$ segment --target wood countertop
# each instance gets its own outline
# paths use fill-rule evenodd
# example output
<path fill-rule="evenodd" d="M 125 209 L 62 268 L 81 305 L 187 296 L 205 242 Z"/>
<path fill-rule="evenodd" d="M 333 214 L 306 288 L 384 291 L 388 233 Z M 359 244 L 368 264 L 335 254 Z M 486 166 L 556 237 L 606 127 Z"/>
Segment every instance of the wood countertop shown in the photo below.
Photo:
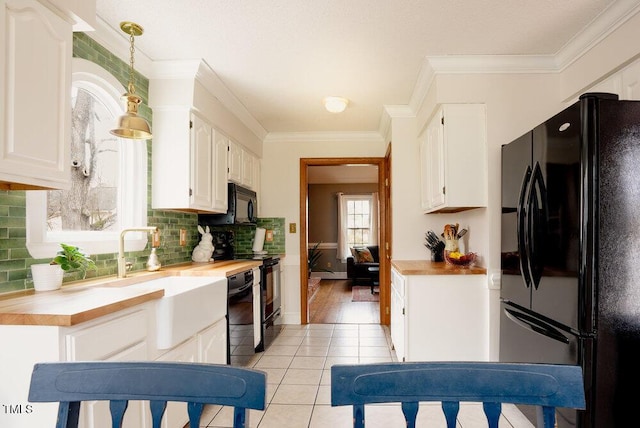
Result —
<path fill-rule="evenodd" d="M 259 266 L 263 263 L 258 260 L 233 260 L 205 263 L 186 263 L 164 267 L 155 272 L 140 272 L 130 273 L 125 279 L 112 276 L 64 284 L 60 290 L 41 292 L 35 292 L 33 289 L 0 295 L 0 325 L 72 326 L 137 305 L 163 297 L 164 289 L 159 286 L 128 286 L 167 276 L 200 276 L 227 277 Z"/>
<path fill-rule="evenodd" d="M 473 275 L 486 274 L 486 268 L 476 266 L 468 267 L 460 267 L 448 264 L 445 262 L 436 262 L 425 260 L 392 260 L 392 265 L 401 275 Z"/>

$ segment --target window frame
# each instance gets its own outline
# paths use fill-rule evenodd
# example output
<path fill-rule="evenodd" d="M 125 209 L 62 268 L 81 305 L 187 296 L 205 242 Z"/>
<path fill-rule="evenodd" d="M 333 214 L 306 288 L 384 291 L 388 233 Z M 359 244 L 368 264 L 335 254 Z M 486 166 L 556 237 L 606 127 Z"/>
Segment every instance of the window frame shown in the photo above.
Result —
<path fill-rule="evenodd" d="M 60 242 L 80 247 L 89 254 L 106 254 L 118 252 L 120 230 L 133 227 L 142 227 L 147 225 L 147 167 L 148 157 L 146 141 L 134 141 L 124 140 L 120 147 L 118 206 L 118 231 L 74 231 L 52 232 L 47 231 L 47 191 L 26 191 L 26 245 L 29 253 L 34 259 L 51 258 L 58 252 Z M 121 83 L 105 69 L 90 61 L 78 58 L 72 58 L 72 84 L 88 89 L 95 95 L 118 117 L 123 111 L 120 99 L 125 90 Z M 144 249 L 148 241 L 147 233 L 128 233 L 125 237 L 127 251 L 139 251 Z"/>

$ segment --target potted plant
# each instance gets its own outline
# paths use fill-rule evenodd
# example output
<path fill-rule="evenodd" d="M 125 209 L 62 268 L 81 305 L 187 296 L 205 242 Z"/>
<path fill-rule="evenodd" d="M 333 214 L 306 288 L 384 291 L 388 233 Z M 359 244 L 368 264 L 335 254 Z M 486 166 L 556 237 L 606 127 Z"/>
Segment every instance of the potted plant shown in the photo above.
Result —
<path fill-rule="evenodd" d="M 83 274 L 82 278 L 84 279 L 88 270 L 96 268 L 95 262 L 85 253 L 79 247 L 60 243 L 61 248 L 53 259 L 49 263 L 37 264 L 31 265 L 34 287 L 35 291 L 42 291 L 55 290 L 60 288 L 62 283 L 64 272 L 81 271 Z"/>
<path fill-rule="evenodd" d="M 322 251 L 318 248 L 321 242 L 317 242 L 312 248 L 308 250 L 308 276 L 310 279 L 312 270 L 334 273 L 332 270 L 320 267 L 317 266 L 320 259 L 322 255 Z"/>

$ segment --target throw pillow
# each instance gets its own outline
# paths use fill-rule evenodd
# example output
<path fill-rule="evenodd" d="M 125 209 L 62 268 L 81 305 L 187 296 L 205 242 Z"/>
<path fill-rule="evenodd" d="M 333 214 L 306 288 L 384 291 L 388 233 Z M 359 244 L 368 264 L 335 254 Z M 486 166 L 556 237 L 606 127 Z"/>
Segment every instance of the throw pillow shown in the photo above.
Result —
<path fill-rule="evenodd" d="M 356 258 L 355 256 L 356 263 L 363 263 L 374 262 L 373 256 L 368 248 L 354 248 L 354 249 L 356 253 Z"/>

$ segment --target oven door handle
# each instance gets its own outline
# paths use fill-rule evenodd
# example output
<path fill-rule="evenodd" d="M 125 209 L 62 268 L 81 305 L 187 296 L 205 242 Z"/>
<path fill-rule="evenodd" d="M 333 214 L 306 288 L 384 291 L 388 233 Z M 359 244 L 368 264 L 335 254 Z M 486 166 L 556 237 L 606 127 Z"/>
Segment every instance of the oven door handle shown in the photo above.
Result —
<path fill-rule="evenodd" d="M 241 287 L 231 290 L 229 290 L 228 295 L 229 296 L 234 296 L 243 292 L 252 287 L 252 284 L 248 284 Z"/>

